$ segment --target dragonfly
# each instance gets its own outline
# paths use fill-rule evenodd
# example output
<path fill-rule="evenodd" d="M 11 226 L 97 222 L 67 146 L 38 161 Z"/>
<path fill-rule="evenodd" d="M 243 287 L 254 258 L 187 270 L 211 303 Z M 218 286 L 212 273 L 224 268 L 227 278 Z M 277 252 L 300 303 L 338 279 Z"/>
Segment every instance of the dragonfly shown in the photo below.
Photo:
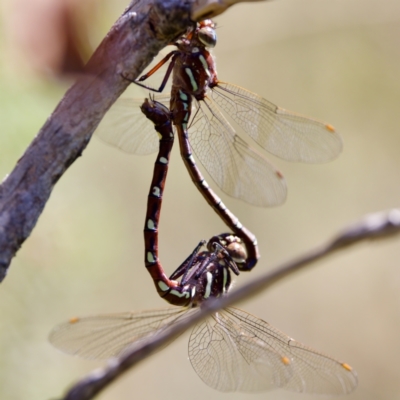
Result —
<path fill-rule="evenodd" d="M 169 53 L 149 72 L 133 82 L 153 91 L 162 92 L 172 74 L 172 85 L 169 106 L 172 122 L 178 135 L 181 155 L 188 171 L 197 188 L 229 228 L 245 242 L 249 256 L 242 270 L 250 270 L 256 265 L 259 255 L 256 239 L 225 206 L 220 199 L 209 195 L 209 187 L 196 164 L 192 150 L 220 189 L 227 194 L 256 206 L 274 206 L 285 202 L 287 190 L 283 175 L 266 158 L 263 154 L 255 150 L 251 144 L 240 136 L 224 114 L 228 115 L 241 133 L 270 153 L 289 161 L 314 163 L 327 162 L 338 156 L 342 149 L 342 140 L 332 125 L 308 118 L 276 106 L 258 95 L 238 86 L 221 81 L 217 77 L 215 61 L 209 50 L 217 44 L 215 25 L 212 20 L 204 20 L 196 25 L 174 43 L 177 49 Z M 122 98 L 118 100 L 106 115 L 97 132 L 98 137 L 128 153 L 147 154 L 157 151 L 158 143 L 153 133 L 151 124 L 143 125 L 135 111 L 139 109 L 134 100 Z M 160 86 L 157 90 L 142 83 L 169 61 L 170 63 Z"/>
<path fill-rule="evenodd" d="M 246 249 L 240 238 L 227 234 L 215 236 L 207 243 L 207 250 L 201 251 L 203 240 L 169 278 L 165 278 L 165 272 L 157 254 L 158 225 L 173 133 L 165 106 L 148 99 L 142 106 L 143 112 L 151 119 L 160 135 L 160 145 L 154 169 L 154 175 L 148 199 L 145 227 L 145 262 L 159 294 L 170 303 L 179 306 L 150 310 L 98 315 L 72 319 L 55 327 L 48 338 L 53 345 L 64 352 L 86 358 L 99 359 L 119 356 L 134 344 L 142 345 L 170 326 L 197 313 L 208 299 L 223 296 L 229 291 L 232 282 L 231 273 L 239 274 L 238 264 L 245 262 Z M 198 375 L 208 386 L 223 392 L 237 391 L 246 392 L 256 392 L 278 387 L 299 392 L 327 394 L 348 394 L 357 387 L 357 373 L 346 363 L 341 362 L 301 344 L 261 319 L 237 308 L 230 307 L 216 313 L 212 316 L 196 325 L 190 334 L 188 351 L 191 364 Z"/>
<path fill-rule="evenodd" d="M 191 254 L 171 276 L 167 278 L 158 256 L 158 230 L 164 189 L 167 176 L 171 150 L 174 142 L 174 137 L 169 110 L 163 104 L 146 98 L 141 107 L 143 114 L 152 121 L 159 136 L 159 149 L 154 168 L 152 180 L 148 196 L 144 230 L 145 252 L 145 265 L 155 284 L 158 294 L 171 304 L 182 306 L 195 305 L 204 298 L 205 289 L 207 285 L 212 289 L 207 282 L 203 282 L 198 275 L 205 268 L 209 268 L 213 263 L 210 259 L 217 256 L 224 249 L 228 251 L 233 262 L 227 262 L 227 266 L 236 274 L 240 273 L 237 266 L 246 263 L 247 254 L 242 243 L 241 239 L 230 234 L 222 234 L 214 237 L 209 240 L 207 247 L 211 253 L 217 246 L 218 250 L 214 256 L 207 255 L 202 265 L 194 269 L 193 264 L 197 265 L 203 257 L 198 253 L 206 241 L 201 241 Z M 193 279 L 190 271 L 197 271 Z M 175 280 L 182 277 L 180 282 Z M 223 291 L 220 287 L 218 291 Z"/>

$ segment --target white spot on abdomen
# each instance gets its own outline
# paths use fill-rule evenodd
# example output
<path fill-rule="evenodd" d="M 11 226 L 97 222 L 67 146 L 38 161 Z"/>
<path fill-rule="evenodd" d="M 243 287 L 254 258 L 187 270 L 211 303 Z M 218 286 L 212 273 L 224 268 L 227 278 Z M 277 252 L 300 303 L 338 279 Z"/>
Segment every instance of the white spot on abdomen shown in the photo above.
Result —
<path fill-rule="evenodd" d="M 150 263 L 155 263 L 155 261 L 156 261 L 154 256 L 152 252 L 147 252 L 147 261 Z"/>
<path fill-rule="evenodd" d="M 158 197 L 160 197 L 160 188 L 156 186 L 154 186 L 152 190 L 152 194 Z"/>
<path fill-rule="evenodd" d="M 168 290 L 170 288 L 162 281 L 158 281 L 158 285 L 161 290 L 162 291 L 164 292 Z"/>
<path fill-rule="evenodd" d="M 147 228 L 151 230 L 155 230 L 155 225 L 153 220 L 151 219 L 149 219 L 147 223 Z"/>
<path fill-rule="evenodd" d="M 190 295 L 189 292 L 181 292 L 183 293 L 176 291 L 178 290 L 171 290 L 170 293 L 171 294 L 181 298 L 182 297 L 186 297 L 187 299 Z"/>

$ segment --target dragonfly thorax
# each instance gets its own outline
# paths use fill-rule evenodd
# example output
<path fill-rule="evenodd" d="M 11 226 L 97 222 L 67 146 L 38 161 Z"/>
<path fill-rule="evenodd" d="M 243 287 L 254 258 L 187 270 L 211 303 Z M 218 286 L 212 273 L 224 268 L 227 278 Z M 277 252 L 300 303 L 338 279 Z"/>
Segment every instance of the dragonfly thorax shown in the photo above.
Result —
<path fill-rule="evenodd" d="M 215 62 L 207 47 L 214 47 L 216 43 L 215 24 L 210 20 L 205 20 L 198 24 L 194 31 L 176 43 L 179 56 L 176 56 L 174 61 L 173 78 L 172 86 L 180 89 L 191 94 L 199 100 L 203 99 L 206 91 L 210 85 L 216 84 L 217 80 Z"/>
<path fill-rule="evenodd" d="M 199 100 L 203 99 L 209 86 L 214 84 L 217 80 L 216 69 L 213 58 L 209 52 L 203 47 L 190 47 L 190 51 L 182 53 L 180 57 L 176 59 L 173 72 L 172 93 L 174 92 L 174 88 L 178 88 L 190 94 Z"/>
<path fill-rule="evenodd" d="M 238 275 L 239 271 L 234 258 L 237 258 L 241 263 L 246 255 L 245 248 L 240 238 L 227 233 L 212 237 L 207 244 L 208 251 L 204 251 L 197 254 L 194 258 L 188 271 L 182 279 L 185 285 L 190 288 L 191 296 L 191 306 L 198 306 L 203 302 L 212 297 L 219 297 L 227 292 L 232 284 L 231 271 Z"/>
<path fill-rule="evenodd" d="M 226 256 L 222 256 L 217 252 L 211 254 L 207 251 L 198 254 L 199 263 L 196 269 L 202 269 L 201 265 L 204 261 L 206 264 L 206 268 L 198 276 L 196 272 L 193 277 L 189 282 L 189 286 L 191 283 L 195 289 L 192 299 L 191 305 L 195 307 L 199 305 L 210 298 L 215 298 L 219 297 L 227 292 L 231 285 L 231 274 L 228 260 L 226 260 Z"/>

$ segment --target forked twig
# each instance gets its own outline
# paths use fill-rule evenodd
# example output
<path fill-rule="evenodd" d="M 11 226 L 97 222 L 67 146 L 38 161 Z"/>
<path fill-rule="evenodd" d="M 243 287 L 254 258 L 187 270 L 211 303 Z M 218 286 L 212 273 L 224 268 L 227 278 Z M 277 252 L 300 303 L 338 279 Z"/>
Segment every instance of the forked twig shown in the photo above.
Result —
<path fill-rule="evenodd" d="M 166 344 L 205 317 L 237 302 L 252 297 L 289 275 L 333 253 L 365 240 L 373 240 L 386 238 L 400 233 L 400 209 L 391 209 L 393 210 L 368 215 L 358 222 L 344 229 L 332 239 L 324 244 L 291 261 L 285 263 L 273 269 L 269 272 L 233 291 L 228 295 L 218 299 L 211 299 L 203 304 L 201 311 L 169 327 L 163 329 L 159 334 L 155 335 L 144 343 L 135 344 L 125 352 L 120 358 L 110 360 L 106 366 L 93 372 L 75 384 L 61 400 L 88 400 L 93 398 L 115 380 L 132 367 L 152 353 Z"/>

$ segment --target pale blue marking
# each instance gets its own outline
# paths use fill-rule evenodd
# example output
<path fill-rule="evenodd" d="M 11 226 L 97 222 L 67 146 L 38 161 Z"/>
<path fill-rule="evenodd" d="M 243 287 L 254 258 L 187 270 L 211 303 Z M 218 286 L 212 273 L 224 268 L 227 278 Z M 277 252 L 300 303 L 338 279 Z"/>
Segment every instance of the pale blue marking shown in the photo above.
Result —
<path fill-rule="evenodd" d="M 169 288 L 163 281 L 159 281 L 158 284 L 158 285 L 161 290 L 162 291 L 164 292 L 169 290 Z"/>
<path fill-rule="evenodd" d="M 185 68 L 185 71 L 189 77 L 192 87 L 193 91 L 197 91 L 198 90 L 198 86 L 196 81 L 195 80 L 192 72 L 190 68 Z"/>
<path fill-rule="evenodd" d="M 211 292 L 211 285 L 213 280 L 213 276 L 211 272 L 207 272 L 206 274 L 207 278 L 207 283 L 205 292 L 204 297 L 206 299 L 210 296 Z"/>

